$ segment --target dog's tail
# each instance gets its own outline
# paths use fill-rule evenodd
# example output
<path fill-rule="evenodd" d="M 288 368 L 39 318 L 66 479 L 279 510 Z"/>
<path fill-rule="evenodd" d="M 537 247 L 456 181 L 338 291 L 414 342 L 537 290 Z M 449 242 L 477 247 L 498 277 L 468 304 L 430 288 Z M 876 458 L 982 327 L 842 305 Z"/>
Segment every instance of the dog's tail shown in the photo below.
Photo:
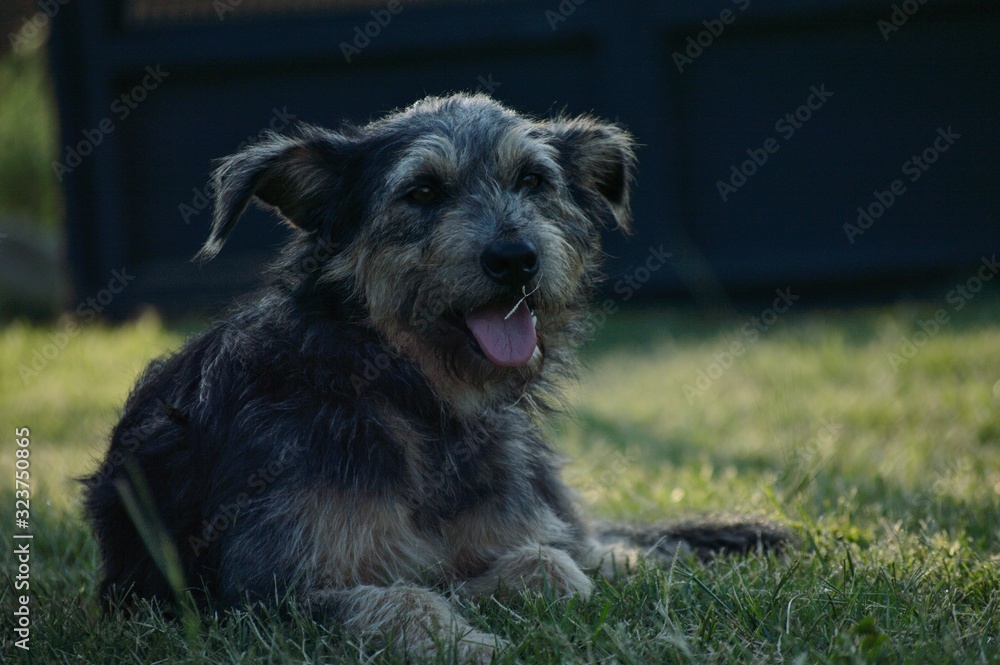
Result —
<path fill-rule="evenodd" d="M 796 534 L 788 526 L 764 518 L 730 515 L 718 515 L 670 522 L 645 523 L 599 522 L 593 525 L 593 533 L 601 546 L 613 550 L 631 550 L 650 560 L 664 562 L 671 560 L 680 552 L 691 552 L 704 561 L 710 560 L 722 555 L 738 555 L 778 553 L 786 550 L 797 542 Z"/>

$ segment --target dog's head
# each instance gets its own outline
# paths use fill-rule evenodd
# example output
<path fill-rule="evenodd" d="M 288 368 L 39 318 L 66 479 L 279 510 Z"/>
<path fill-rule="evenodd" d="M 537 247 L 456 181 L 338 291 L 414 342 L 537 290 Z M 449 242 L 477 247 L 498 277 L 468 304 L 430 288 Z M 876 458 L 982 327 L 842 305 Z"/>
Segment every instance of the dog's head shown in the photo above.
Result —
<path fill-rule="evenodd" d="M 216 206 L 211 236 L 198 256 L 203 260 L 216 255 L 251 198 L 273 208 L 299 232 L 294 242 L 306 252 L 311 245 L 329 248 L 314 276 L 313 294 L 346 293 L 358 301 L 366 320 L 397 352 L 416 362 L 440 390 L 450 394 L 476 387 L 498 395 L 528 384 L 548 364 L 557 364 L 575 339 L 574 327 L 594 279 L 600 250 L 599 232 L 602 227 L 630 228 L 629 191 L 634 158 L 632 137 L 618 127 L 585 117 L 537 121 L 522 117 L 485 96 L 456 95 L 448 98 L 430 98 L 364 127 L 332 131 L 308 127 L 291 136 L 273 135 L 225 160 L 216 172 Z"/>

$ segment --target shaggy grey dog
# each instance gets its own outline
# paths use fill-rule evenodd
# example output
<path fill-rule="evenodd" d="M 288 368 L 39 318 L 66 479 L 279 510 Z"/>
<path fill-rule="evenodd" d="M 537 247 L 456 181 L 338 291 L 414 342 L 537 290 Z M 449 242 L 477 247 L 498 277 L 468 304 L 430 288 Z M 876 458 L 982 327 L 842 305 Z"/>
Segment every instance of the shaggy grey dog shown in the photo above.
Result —
<path fill-rule="evenodd" d="M 632 138 L 620 128 L 586 117 L 540 121 L 520 116 L 483 95 L 428 98 L 370 125 L 331 131 L 307 126 L 291 136 L 272 135 L 224 161 L 214 175 L 217 194 L 212 232 L 199 258 L 215 256 L 251 200 L 274 209 L 293 230 L 264 287 L 236 306 L 227 318 L 146 369 L 126 404 L 104 465 L 87 480 L 87 510 L 104 558 L 103 594 L 110 598 L 173 598 L 180 585 L 214 608 L 297 599 L 362 634 L 375 635 L 400 652 L 428 655 L 442 644 L 456 644 L 462 660 L 489 661 L 500 641 L 471 627 L 450 605 L 446 593 L 479 595 L 526 588 L 587 597 L 592 588 L 591 572 L 613 573 L 608 554 L 614 541 L 623 556 L 636 544 L 670 553 L 681 539 L 700 552 L 779 545 L 782 533 L 754 523 L 688 526 L 665 531 L 608 529 L 603 545 L 592 535 L 559 475 L 559 460 L 540 431 L 541 418 L 555 406 L 559 384 L 572 375 L 574 349 L 582 339 L 586 302 L 597 275 L 601 229 L 630 226 L 629 191 L 635 161 Z"/>

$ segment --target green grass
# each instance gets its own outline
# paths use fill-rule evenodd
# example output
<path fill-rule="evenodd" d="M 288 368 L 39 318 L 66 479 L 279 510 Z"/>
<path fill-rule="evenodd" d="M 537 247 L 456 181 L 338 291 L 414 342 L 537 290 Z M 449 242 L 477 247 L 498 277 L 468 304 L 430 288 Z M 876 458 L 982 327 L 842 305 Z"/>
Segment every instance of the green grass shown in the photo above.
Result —
<path fill-rule="evenodd" d="M 1000 663 L 1000 299 L 981 293 L 913 356 L 895 372 L 888 359 L 945 301 L 847 312 L 794 312 L 784 316 L 699 395 L 684 396 L 748 317 L 706 321 L 687 309 L 662 309 L 615 314 L 585 353 L 588 368 L 580 384 L 570 390 L 571 415 L 552 426 L 559 445 L 573 460 L 566 473 L 597 515 L 640 520 L 731 510 L 772 515 L 798 528 L 802 544 L 784 557 L 727 558 L 708 565 L 681 559 L 669 570 L 642 568 L 627 580 L 599 584 L 592 599 L 565 604 L 529 595 L 504 604 L 489 599 L 463 608 L 475 625 L 503 636 L 513 645 L 500 662 L 758 663 Z M 184 336 L 149 317 L 121 328 L 87 327 L 25 385 L 18 371 L 57 329 L 14 325 L 0 333 L 0 395 L 5 427 L 0 447 L 1 551 L 0 661 L 13 656 L 18 662 L 309 663 L 354 662 L 371 658 L 377 647 L 300 616 L 203 617 L 194 635 L 150 609 L 132 620 L 101 617 L 95 598 L 97 551 L 80 517 L 80 493 L 72 478 L 90 470 L 135 375 L 150 358 L 178 345 Z M 12 647 L 12 485 L 15 427 L 31 427 L 33 558 L 31 562 L 34 628 L 30 655 Z"/>

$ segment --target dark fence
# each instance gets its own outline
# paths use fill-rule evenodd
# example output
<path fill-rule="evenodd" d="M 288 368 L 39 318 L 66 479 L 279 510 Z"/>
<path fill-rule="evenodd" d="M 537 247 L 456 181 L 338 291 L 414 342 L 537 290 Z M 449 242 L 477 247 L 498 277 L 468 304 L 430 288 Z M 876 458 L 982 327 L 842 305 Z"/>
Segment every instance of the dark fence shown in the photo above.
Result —
<path fill-rule="evenodd" d="M 482 89 L 525 113 L 592 112 L 620 121 L 643 143 L 635 201 L 636 235 L 627 240 L 610 237 L 609 294 L 623 299 L 635 284 L 643 296 L 689 293 L 705 298 L 791 286 L 803 293 L 831 288 L 845 293 L 970 267 L 1000 248 L 1000 198 L 995 180 L 1000 160 L 1000 13 L 993 2 L 853 2 L 845 0 L 748 0 L 653 2 L 593 0 L 496 1 L 318 0 L 137 0 L 122 2 L 71 1 L 57 6 L 52 49 L 63 126 L 59 170 L 66 191 L 71 272 L 78 300 L 106 288 L 116 269 L 135 276 L 107 308 L 114 317 L 149 302 L 171 313 L 214 306 L 252 285 L 285 232 L 272 216 L 253 210 L 217 260 L 202 268 L 188 262 L 206 235 L 210 214 L 207 181 L 212 159 L 229 154 L 267 128 L 282 129 L 299 120 L 334 127 L 341 119 L 364 121 L 430 93 Z M 645 260 L 661 246 L 673 255 L 663 268 L 647 270 Z"/>

